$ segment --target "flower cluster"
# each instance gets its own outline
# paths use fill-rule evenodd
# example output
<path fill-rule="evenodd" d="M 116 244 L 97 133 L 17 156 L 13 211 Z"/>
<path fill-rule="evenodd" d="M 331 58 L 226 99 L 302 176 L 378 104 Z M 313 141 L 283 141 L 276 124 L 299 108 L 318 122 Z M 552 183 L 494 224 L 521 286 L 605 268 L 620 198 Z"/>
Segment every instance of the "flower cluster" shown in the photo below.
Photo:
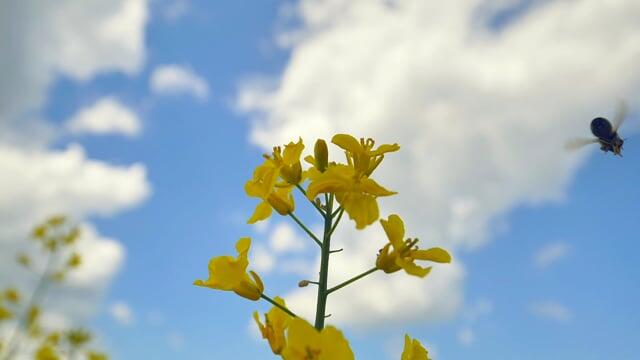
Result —
<path fill-rule="evenodd" d="M 0 337 L 0 360 L 13 359 L 16 354 L 23 355 L 28 344 L 37 344 L 33 356 L 35 360 L 59 360 L 78 357 L 82 355 L 88 360 L 108 360 L 107 354 L 85 348 L 92 338 L 90 331 L 81 328 L 73 329 L 47 329 L 41 324 L 42 312 L 41 305 L 50 286 L 63 282 L 69 273 L 82 265 L 82 258 L 75 248 L 81 234 L 79 227 L 71 225 L 65 216 L 55 215 L 34 228 L 31 234 L 31 240 L 37 244 L 43 256 L 33 256 L 26 253 L 18 253 L 16 260 L 19 265 L 31 273 L 33 277 L 38 279 L 37 284 L 31 295 L 25 298 L 16 287 L 9 287 L 0 292 L 0 323 L 14 321 L 13 336 L 5 340 Z"/>
<path fill-rule="evenodd" d="M 393 214 L 381 220 L 378 198 L 396 195 L 373 178 L 374 171 L 380 166 L 386 155 L 400 150 L 399 144 L 386 144 L 376 147 L 373 139 L 358 139 L 348 134 L 337 134 L 330 140 L 345 154 L 345 162 L 330 161 L 327 142 L 319 138 L 314 145 L 313 154 L 302 159 L 311 166 L 303 170 L 301 158 L 304 148 L 303 139 L 273 148 L 272 154 L 264 154 L 264 161 L 254 170 L 253 175 L 245 184 L 245 192 L 249 196 L 260 200 L 247 222 L 251 224 L 267 219 L 275 213 L 289 217 L 319 246 L 321 258 L 318 280 L 301 280 L 298 286 L 318 285 L 316 316 L 313 324 L 295 314 L 280 296 L 271 297 L 266 294 L 263 282 L 256 272 L 249 270 L 248 256 L 251 244 L 251 238 L 240 238 L 236 244 L 237 257 L 221 256 L 212 258 L 209 263 L 209 274 L 207 280 L 196 280 L 193 285 L 232 292 L 242 297 L 254 301 L 262 299 L 274 305 L 262 318 L 258 312 L 252 314 L 263 338 L 267 340 L 272 352 L 286 360 L 355 359 L 354 353 L 340 329 L 325 325 L 327 299 L 330 294 L 379 270 L 388 274 L 403 270 L 406 274 L 422 278 L 426 277 L 433 268 L 416 262 L 425 261 L 440 263 L 451 263 L 451 256 L 446 250 L 437 247 L 426 249 L 418 249 L 418 239 L 405 237 L 404 223 L 399 215 Z M 328 271 L 331 237 L 345 212 L 354 223 L 356 229 L 362 229 L 379 221 L 387 240 L 375 257 L 372 253 L 372 267 L 347 281 L 330 288 L 328 286 Z M 306 202 L 316 209 L 325 224 L 323 236 L 316 236 L 295 214 L 295 205 L 293 192 L 297 189 Z M 428 353 L 418 340 L 405 335 L 405 345 L 401 356 L 401 360 L 429 360 Z"/>

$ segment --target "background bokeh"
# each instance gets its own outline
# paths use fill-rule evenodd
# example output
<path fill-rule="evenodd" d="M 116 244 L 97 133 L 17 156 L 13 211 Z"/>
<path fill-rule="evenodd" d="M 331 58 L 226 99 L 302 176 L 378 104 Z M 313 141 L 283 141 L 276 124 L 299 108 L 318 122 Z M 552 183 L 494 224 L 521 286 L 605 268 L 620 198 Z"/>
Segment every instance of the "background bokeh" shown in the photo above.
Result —
<path fill-rule="evenodd" d="M 640 68 L 640 2 L 633 0 L 462 0 L 443 2 L 412 0 L 371 0 L 226 1 L 170 0 L 61 1 L 3 0 L 0 7 L 0 285 L 16 283 L 26 291 L 34 281 L 13 264 L 14 253 L 22 250 L 31 227 L 53 213 L 67 213 L 83 227 L 82 251 L 86 259 L 76 275 L 48 297 L 48 325 L 82 324 L 96 329 L 100 344 L 117 359 L 271 359 L 269 348 L 259 339 L 250 315 L 269 306 L 190 285 L 194 279 L 204 277 L 210 256 L 231 253 L 238 237 L 253 236 L 252 265 L 263 277 L 270 294 L 281 294 L 301 314 L 314 311 L 313 288 L 297 289 L 298 280 L 314 277 L 319 259 L 313 244 L 288 219 L 277 217 L 253 227 L 245 223 L 257 202 L 245 196 L 242 185 L 270 147 L 303 137 L 309 151 L 315 139 L 341 132 L 401 145 L 401 151 L 386 157 L 376 179 L 400 195 L 381 200 L 382 214 L 401 213 L 411 237 L 452 250 L 454 264 L 436 267 L 426 280 L 376 274 L 329 298 L 330 320 L 345 331 L 359 359 L 398 359 L 406 331 L 426 344 L 436 359 L 634 359 L 640 335 L 640 271 L 637 265 L 640 201 Z M 336 245 L 345 249 L 332 257 L 331 279 L 334 284 L 369 267 L 386 238 L 376 224 L 359 233 L 345 226 L 337 232 Z M 599 152 L 596 145 L 569 154 L 562 147 L 572 137 L 589 136 L 589 121 L 596 116 L 612 117 L 619 99 L 626 99 L 630 113 L 620 132 L 627 138 L 623 159 Z M 320 224 L 300 201 L 301 216 L 316 229 Z"/>

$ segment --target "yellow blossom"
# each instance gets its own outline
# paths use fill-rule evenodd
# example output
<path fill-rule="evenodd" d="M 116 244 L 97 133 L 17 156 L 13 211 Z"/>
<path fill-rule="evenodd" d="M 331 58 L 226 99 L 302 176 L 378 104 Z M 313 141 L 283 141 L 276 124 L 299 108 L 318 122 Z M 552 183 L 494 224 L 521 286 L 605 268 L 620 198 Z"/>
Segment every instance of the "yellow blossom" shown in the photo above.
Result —
<path fill-rule="evenodd" d="M 79 347 L 85 344 L 91 340 L 91 334 L 87 331 L 83 329 L 72 329 L 67 332 L 65 336 L 70 345 L 74 347 Z"/>
<path fill-rule="evenodd" d="M 306 321 L 300 318 L 293 318 L 290 323 L 287 335 L 287 344 L 282 354 L 283 360 L 347 360 L 354 359 L 354 355 L 350 347 L 348 342 L 344 337 L 341 331 L 332 326 L 327 326 L 323 330 L 319 331 Z"/>
<path fill-rule="evenodd" d="M 245 191 L 249 196 L 259 198 L 263 200 L 256 208 L 248 223 L 253 223 L 268 218 L 271 214 L 271 207 L 282 215 L 286 215 L 294 210 L 294 203 L 291 194 L 292 188 L 300 182 L 302 178 L 302 170 L 300 162 L 300 156 L 304 148 L 301 138 L 297 143 L 291 142 L 285 146 L 284 153 L 279 146 L 274 148 L 272 156 L 265 155 L 265 161 L 259 166 L 254 171 L 252 179 L 245 184 Z M 281 178 L 284 182 L 278 182 Z"/>
<path fill-rule="evenodd" d="M 12 318 L 13 318 L 13 314 L 9 309 L 5 307 L 0 303 L 0 321 L 8 320 Z"/>
<path fill-rule="evenodd" d="M 7 288 L 4 292 L 4 298 L 8 301 L 15 304 L 19 302 L 20 300 L 20 295 L 19 291 L 15 288 Z"/>
<path fill-rule="evenodd" d="M 369 176 L 377 167 L 383 159 L 385 153 L 398 151 L 401 147 L 397 144 L 384 144 L 373 150 L 375 143 L 373 139 L 367 139 L 361 138 L 360 141 L 356 140 L 353 136 L 345 134 L 337 134 L 332 139 L 332 143 L 333 143 L 345 150 L 349 164 L 353 166 L 359 173 Z"/>
<path fill-rule="evenodd" d="M 40 346 L 36 352 L 35 356 L 35 360 L 59 360 L 61 359 L 56 350 L 52 345 L 48 344 L 43 344 L 45 345 Z"/>
<path fill-rule="evenodd" d="M 258 312 L 254 312 L 253 316 L 262 335 L 263 339 L 267 339 L 274 354 L 280 354 L 286 345 L 285 335 L 285 331 L 287 328 L 292 317 L 279 308 L 275 306 L 265 314 L 265 323 L 263 326 Z M 283 306 L 286 306 L 284 300 L 279 297 L 275 297 L 274 301 Z"/>
<path fill-rule="evenodd" d="M 82 260 L 81 256 L 77 253 L 73 253 L 67 262 L 67 265 L 72 268 L 76 268 L 81 265 Z"/>
<path fill-rule="evenodd" d="M 235 259 L 230 256 L 222 256 L 212 258 L 209 263 L 209 278 L 206 280 L 196 280 L 193 285 L 228 291 L 232 291 L 241 296 L 254 301 L 260 299 L 264 289 L 263 283 L 258 275 L 251 270 L 248 275 L 246 271 L 248 264 L 248 254 L 251 242 L 250 238 L 246 237 L 238 240 L 236 247 L 239 256 Z"/>
<path fill-rule="evenodd" d="M 108 356 L 106 354 L 93 351 L 89 351 L 88 353 L 87 351 L 87 360 L 108 360 Z"/>
<path fill-rule="evenodd" d="M 390 191 L 381 186 L 373 180 L 362 174 L 357 172 L 354 167 L 340 164 L 329 166 L 324 173 L 318 175 L 310 184 L 307 190 L 307 196 L 312 202 L 319 193 L 334 193 L 338 202 L 347 213 L 351 219 L 355 221 L 357 229 L 362 229 L 366 226 L 371 224 L 377 220 L 379 216 L 379 210 L 376 197 L 393 195 L 395 192 Z"/>
<path fill-rule="evenodd" d="M 29 256 L 27 254 L 23 253 L 19 253 L 17 257 L 17 261 L 18 263 L 26 268 L 29 268 L 31 264 L 31 260 Z"/>
<path fill-rule="evenodd" d="M 404 240 L 405 231 L 403 222 L 399 216 L 394 214 L 389 216 L 387 220 L 381 219 L 380 221 L 389 240 L 389 241 L 380 252 L 376 261 L 376 266 L 380 269 L 387 273 L 393 273 L 403 268 L 408 274 L 420 277 L 424 277 L 430 272 L 431 267 L 424 268 L 414 263 L 414 260 L 423 260 L 441 263 L 451 263 L 451 258 L 446 250 L 436 247 L 425 250 L 421 250 L 415 247 L 418 241 L 417 239 L 410 239 Z"/>
<path fill-rule="evenodd" d="M 428 356 L 428 352 L 417 339 L 412 339 L 407 335 L 405 335 L 404 349 L 401 356 L 401 360 L 430 360 Z"/>

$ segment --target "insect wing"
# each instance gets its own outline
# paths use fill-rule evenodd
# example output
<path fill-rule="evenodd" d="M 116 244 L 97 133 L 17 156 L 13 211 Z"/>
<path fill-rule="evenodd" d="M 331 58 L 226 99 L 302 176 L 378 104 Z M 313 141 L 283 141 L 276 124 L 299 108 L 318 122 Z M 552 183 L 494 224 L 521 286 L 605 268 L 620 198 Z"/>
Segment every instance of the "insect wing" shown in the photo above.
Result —
<path fill-rule="evenodd" d="M 591 144 L 598 143 L 598 139 L 596 138 L 576 138 L 569 141 L 565 144 L 565 149 L 570 151 L 574 151 L 587 145 Z"/>
<path fill-rule="evenodd" d="M 619 128 L 622 124 L 626 117 L 627 111 L 627 105 L 625 101 L 621 99 L 618 103 L 617 111 L 613 120 L 612 123 L 613 129 L 612 127 L 613 132 L 617 132 Z"/>

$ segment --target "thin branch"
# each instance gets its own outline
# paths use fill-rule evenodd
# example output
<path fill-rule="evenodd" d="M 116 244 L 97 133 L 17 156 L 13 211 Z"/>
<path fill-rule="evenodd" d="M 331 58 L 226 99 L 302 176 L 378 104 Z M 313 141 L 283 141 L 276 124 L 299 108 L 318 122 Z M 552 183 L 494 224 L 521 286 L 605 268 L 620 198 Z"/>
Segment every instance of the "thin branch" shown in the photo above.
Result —
<path fill-rule="evenodd" d="M 370 274 L 380 269 L 376 268 L 378 267 L 374 267 L 360 274 L 355 277 L 327 290 L 328 295 L 329 294 L 346 286 Z"/>
<path fill-rule="evenodd" d="M 332 235 L 336 228 L 344 212 L 344 210 L 345 209 L 341 208 L 337 218 L 332 227 L 330 231 L 330 235 Z"/>
<path fill-rule="evenodd" d="M 310 203 L 319 211 L 322 216 L 325 216 L 325 212 L 313 201 L 308 199 L 306 191 L 298 183 L 296 186 L 299 190 Z"/>
<path fill-rule="evenodd" d="M 269 297 L 263 294 L 261 294 L 261 298 L 262 298 L 283 311 L 293 317 L 297 317 L 297 315 L 284 306 L 278 303 Z"/>
<path fill-rule="evenodd" d="M 289 215 L 306 233 L 319 245 L 317 246 L 322 246 L 322 242 L 302 223 L 293 213 L 289 213 Z"/>

